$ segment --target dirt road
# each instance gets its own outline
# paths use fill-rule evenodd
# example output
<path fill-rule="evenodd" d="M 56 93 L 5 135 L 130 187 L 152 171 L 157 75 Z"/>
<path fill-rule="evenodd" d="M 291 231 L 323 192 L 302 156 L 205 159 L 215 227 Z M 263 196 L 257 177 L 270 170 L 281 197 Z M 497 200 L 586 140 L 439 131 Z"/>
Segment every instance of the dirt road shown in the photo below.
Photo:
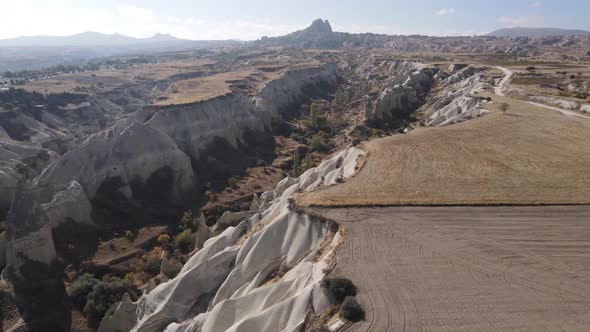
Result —
<path fill-rule="evenodd" d="M 337 254 L 338 273 L 351 278 L 359 288 L 359 299 L 367 311 L 367 321 L 350 326 L 347 331 L 533 331 L 588 331 L 590 324 L 590 206 L 555 207 L 405 207 L 316 210 L 340 222 L 345 228 L 345 240 Z"/>
<path fill-rule="evenodd" d="M 535 106 L 542 107 L 551 110 L 557 111 L 565 115 L 572 116 L 580 117 L 581 118 L 590 119 L 590 116 L 582 114 L 579 113 L 574 111 L 547 105 L 535 102 L 528 102 L 528 104 Z"/>
<path fill-rule="evenodd" d="M 505 75 L 505 77 L 499 82 L 498 86 L 494 87 L 494 93 L 497 95 L 501 96 L 505 96 L 505 94 L 504 89 L 506 84 L 511 78 L 513 74 L 513 72 L 506 68 L 502 67 L 495 67 L 498 69 L 502 71 Z"/>
<path fill-rule="evenodd" d="M 504 72 L 505 76 L 498 84 L 498 85 L 494 87 L 494 94 L 501 96 L 506 96 L 504 91 L 508 82 L 513 76 L 513 72 L 507 68 L 501 67 L 494 67 Z M 579 117 L 583 118 L 590 119 L 590 116 L 586 115 L 570 110 L 551 106 L 536 102 L 528 102 L 528 104 L 535 106 L 544 108 L 550 110 L 557 111 L 565 115 Z"/>

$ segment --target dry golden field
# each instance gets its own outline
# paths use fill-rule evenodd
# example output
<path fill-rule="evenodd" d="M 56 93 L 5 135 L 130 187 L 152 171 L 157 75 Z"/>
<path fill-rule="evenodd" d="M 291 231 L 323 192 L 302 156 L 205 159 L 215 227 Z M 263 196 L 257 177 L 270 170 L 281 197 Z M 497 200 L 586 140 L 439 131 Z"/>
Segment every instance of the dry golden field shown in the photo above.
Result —
<path fill-rule="evenodd" d="M 32 81 L 27 82 L 22 88 L 31 91 L 36 91 L 42 93 L 51 93 L 74 92 L 80 89 L 84 89 L 84 92 L 101 92 L 108 91 L 125 84 L 132 84 L 140 80 L 164 80 L 176 75 L 202 71 L 206 70 L 205 66 L 216 62 L 209 59 L 195 59 L 188 61 L 172 61 L 153 64 L 145 64 L 133 66 L 127 69 L 116 70 L 114 69 L 103 69 L 96 71 L 90 71 L 64 75 L 44 80 Z"/>
<path fill-rule="evenodd" d="M 254 73 L 252 69 L 226 73 L 225 73 L 199 78 L 184 80 L 175 83 L 157 104 L 158 105 L 181 104 L 191 103 L 209 99 L 221 95 L 226 94 L 230 92 L 230 84 L 226 81 L 230 80 L 243 79 Z"/>
<path fill-rule="evenodd" d="M 488 115 L 459 124 L 437 128 L 419 128 L 406 135 L 397 135 L 368 142 L 363 146 L 368 152 L 366 163 L 356 176 L 342 184 L 298 196 L 297 204 L 311 206 L 369 206 L 414 205 L 559 204 L 571 204 L 590 203 L 590 120 L 564 115 L 558 112 L 537 107 L 515 99 L 493 96 L 495 102 L 507 102 L 512 106 L 507 115 L 493 110 Z"/>

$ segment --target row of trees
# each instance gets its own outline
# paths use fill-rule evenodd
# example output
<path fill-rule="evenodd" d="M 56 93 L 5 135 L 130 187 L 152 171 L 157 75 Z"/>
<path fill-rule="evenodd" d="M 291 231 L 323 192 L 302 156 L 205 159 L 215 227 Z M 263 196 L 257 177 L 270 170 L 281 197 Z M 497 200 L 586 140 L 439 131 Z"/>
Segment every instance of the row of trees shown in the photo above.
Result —
<path fill-rule="evenodd" d="M 158 63 L 158 57 L 148 56 L 140 56 L 126 59 L 101 59 L 93 60 L 85 64 L 79 65 L 64 65 L 62 64 L 55 66 L 48 67 L 43 69 L 35 70 L 5 71 L 0 74 L 4 78 L 10 79 L 19 78 L 23 78 L 28 79 L 50 75 L 54 75 L 58 73 L 69 73 L 100 70 L 101 66 L 110 66 L 119 69 L 124 69 L 132 65 L 150 63 Z"/>
<path fill-rule="evenodd" d="M 37 105 L 44 105 L 50 111 L 55 111 L 61 106 L 65 106 L 68 104 L 75 104 L 83 102 L 87 100 L 87 96 L 82 94 L 62 93 L 44 95 L 40 93 L 32 91 L 27 91 L 23 89 L 11 88 L 7 90 L 0 92 L 0 107 L 1 107 L 7 110 L 15 110 L 13 109 L 27 110 L 32 108 Z"/>
<path fill-rule="evenodd" d="M 303 112 L 308 112 L 308 117 L 306 123 L 307 128 L 304 132 L 295 135 L 296 140 L 306 145 L 306 149 L 297 149 L 293 155 L 292 175 L 297 177 L 310 168 L 314 166 L 311 154 L 314 152 L 327 153 L 335 146 L 330 142 L 330 138 L 334 136 L 343 129 L 346 125 L 345 121 L 340 116 L 352 99 L 358 97 L 352 93 L 350 89 L 345 89 L 339 86 L 329 106 L 333 117 L 328 117 L 328 113 L 323 111 L 319 104 L 312 103 L 308 106 L 303 104 L 302 109 Z M 362 96 L 369 89 L 366 83 L 358 89 L 357 94 Z"/>

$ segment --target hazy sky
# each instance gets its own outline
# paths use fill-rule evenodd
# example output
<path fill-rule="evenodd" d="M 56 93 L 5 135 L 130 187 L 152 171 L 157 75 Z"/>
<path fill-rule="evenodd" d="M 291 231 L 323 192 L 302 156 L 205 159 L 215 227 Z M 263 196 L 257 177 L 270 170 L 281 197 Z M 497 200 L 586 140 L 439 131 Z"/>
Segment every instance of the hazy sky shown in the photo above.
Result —
<path fill-rule="evenodd" d="M 308 26 L 313 19 L 320 18 L 329 19 L 335 30 L 349 32 L 370 32 L 394 34 L 463 35 L 483 34 L 500 27 L 558 27 L 590 30 L 590 0 L 412 0 L 247 0 L 243 1 L 217 0 L 54 0 L 0 0 L 1 15 L 0 20 L 0 39 L 27 35 L 65 35 L 88 31 L 111 33 L 116 32 L 137 37 L 145 37 L 158 33 L 169 33 L 178 37 L 194 39 L 256 39 L 264 35 L 273 36 L 280 35 Z"/>

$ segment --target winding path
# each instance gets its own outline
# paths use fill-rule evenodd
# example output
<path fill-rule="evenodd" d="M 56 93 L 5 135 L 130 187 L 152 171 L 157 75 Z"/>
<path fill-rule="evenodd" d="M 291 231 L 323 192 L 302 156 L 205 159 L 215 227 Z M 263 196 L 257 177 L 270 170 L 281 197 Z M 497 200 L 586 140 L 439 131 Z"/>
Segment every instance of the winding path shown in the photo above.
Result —
<path fill-rule="evenodd" d="M 505 96 L 504 90 L 505 86 L 507 83 L 511 78 L 513 74 L 514 73 L 510 70 L 506 68 L 502 67 L 494 67 L 502 71 L 505 75 L 505 76 L 494 89 L 494 93 L 497 95 L 501 96 Z"/>
<path fill-rule="evenodd" d="M 505 76 L 498 84 L 494 89 L 494 93 L 499 96 L 505 96 L 506 85 L 513 75 L 512 71 L 506 68 L 502 67 L 494 67 L 504 72 Z M 583 118 L 590 119 L 590 116 L 581 114 L 577 112 L 570 110 L 556 107 L 547 105 L 541 103 L 533 102 L 527 102 L 528 104 L 559 112 L 565 115 L 579 117 Z"/>
<path fill-rule="evenodd" d="M 565 115 L 578 117 L 583 118 L 590 119 L 590 116 L 581 114 L 574 111 L 560 108 L 543 104 L 535 102 L 527 102 L 528 104 L 540 107 L 551 110 L 557 111 Z"/>

